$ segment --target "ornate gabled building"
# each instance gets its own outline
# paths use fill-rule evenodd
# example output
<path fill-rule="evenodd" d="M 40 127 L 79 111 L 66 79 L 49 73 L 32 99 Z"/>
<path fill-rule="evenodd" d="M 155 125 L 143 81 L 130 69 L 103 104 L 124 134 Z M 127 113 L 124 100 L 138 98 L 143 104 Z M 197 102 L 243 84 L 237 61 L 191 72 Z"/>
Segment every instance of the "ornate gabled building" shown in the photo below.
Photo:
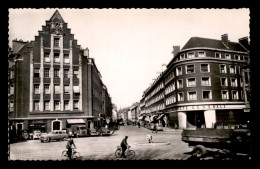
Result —
<path fill-rule="evenodd" d="M 99 118 L 100 114 L 104 114 L 102 107 L 104 103 L 102 99 L 109 100 L 105 102 L 110 102 L 112 101 L 108 93 L 103 99 L 102 92 L 104 92 L 103 83 L 100 75 L 95 64 L 94 59 L 89 58 L 89 49 L 83 50 L 77 43 L 77 41 L 58 11 L 57 10 L 42 28 L 35 40 L 30 42 L 25 42 L 14 40 L 12 50 L 9 55 L 9 94 L 8 98 L 9 104 L 9 119 L 10 129 L 18 132 L 23 129 L 28 129 L 29 131 L 38 130 L 48 132 L 54 130 L 65 130 L 73 124 L 81 124 L 85 125 L 89 128 L 96 128 L 100 127 Z M 112 106 L 111 102 L 106 104 Z"/>
<path fill-rule="evenodd" d="M 229 126 L 241 124 L 245 124 L 249 118 L 249 105 L 248 100 L 249 94 L 244 91 L 250 91 L 249 86 L 249 56 L 249 43 L 247 37 L 239 39 L 239 42 L 229 42 L 227 34 L 223 34 L 220 40 L 196 37 L 192 37 L 184 46 L 180 51 L 175 47 L 173 59 L 169 63 L 166 70 L 162 72 L 156 80 L 145 92 L 145 104 L 146 116 L 150 116 L 154 114 L 164 115 L 166 117 L 162 119 L 162 125 L 168 124 L 173 127 L 177 124 L 181 128 L 189 128 L 202 127 L 211 128 L 215 125 Z"/>

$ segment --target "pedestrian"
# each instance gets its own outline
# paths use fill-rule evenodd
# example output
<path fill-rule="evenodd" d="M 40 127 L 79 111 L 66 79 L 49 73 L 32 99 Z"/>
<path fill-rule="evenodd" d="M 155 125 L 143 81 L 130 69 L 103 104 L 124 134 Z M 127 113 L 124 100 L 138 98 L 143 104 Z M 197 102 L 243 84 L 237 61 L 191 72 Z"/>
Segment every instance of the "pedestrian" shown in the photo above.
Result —
<path fill-rule="evenodd" d="M 66 147 L 68 150 L 67 149 L 67 154 L 70 160 L 72 159 L 72 144 L 76 150 L 76 147 L 74 141 L 72 137 L 72 135 L 70 135 L 70 137 L 67 143 Z"/>
<path fill-rule="evenodd" d="M 140 128 L 140 122 L 138 120 L 138 122 L 137 125 L 138 123 L 138 128 Z"/>
<path fill-rule="evenodd" d="M 146 137 L 148 143 L 152 143 L 152 136 L 149 134 L 147 134 Z"/>
<path fill-rule="evenodd" d="M 243 128 L 242 124 L 239 124 L 239 129 L 242 129 Z"/>
<path fill-rule="evenodd" d="M 125 136 L 125 137 L 121 142 L 122 153 L 122 157 L 125 158 L 126 156 L 125 157 L 125 152 L 126 150 L 129 146 L 127 142 L 128 136 Z"/>
<path fill-rule="evenodd" d="M 153 125 L 152 134 L 153 132 L 157 133 L 157 123 Z"/>

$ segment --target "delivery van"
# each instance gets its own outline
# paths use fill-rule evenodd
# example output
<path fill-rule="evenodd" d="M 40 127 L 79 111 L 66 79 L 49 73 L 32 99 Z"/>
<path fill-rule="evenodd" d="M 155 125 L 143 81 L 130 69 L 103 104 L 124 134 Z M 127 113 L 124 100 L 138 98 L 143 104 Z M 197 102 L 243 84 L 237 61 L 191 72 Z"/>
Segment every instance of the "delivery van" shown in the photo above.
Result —
<path fill-rule="evenodd" d="M 87 136 L 87 130 L 86 125 L 71 125 L 69 129 L 68 127 L 68 133 L 72 132 L 72 136 L 75 137 Z"/>

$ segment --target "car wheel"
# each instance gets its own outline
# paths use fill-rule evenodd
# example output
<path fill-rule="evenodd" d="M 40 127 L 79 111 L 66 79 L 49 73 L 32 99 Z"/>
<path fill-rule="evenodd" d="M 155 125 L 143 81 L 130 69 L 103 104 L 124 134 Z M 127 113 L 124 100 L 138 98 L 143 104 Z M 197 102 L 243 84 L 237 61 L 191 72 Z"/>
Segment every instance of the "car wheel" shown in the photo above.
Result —
<path fill-rule="evenodd" d="M 43 140 L 40 141 L 43 142 Z"/>
<path fill-rule="evenodd" d="M 193 155 L 199 158 L 203 157 L 206 153 L 206 148 L 205 147 L 201 145 L 198 145 L 194 147 L 193 151 Z"/>
<path fill-rule="evenodd" d="M 48 138 L 47 141 L 50 142 L 51 140 L 51 138 Z"/>

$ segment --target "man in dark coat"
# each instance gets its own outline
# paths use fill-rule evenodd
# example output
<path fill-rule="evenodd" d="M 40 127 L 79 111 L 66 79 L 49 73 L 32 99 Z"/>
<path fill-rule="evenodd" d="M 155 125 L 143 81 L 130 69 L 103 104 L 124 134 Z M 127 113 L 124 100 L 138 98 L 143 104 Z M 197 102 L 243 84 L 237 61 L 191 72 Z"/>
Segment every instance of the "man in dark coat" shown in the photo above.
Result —
<path fill-rule="evenodd" d="M 124 136 L 126 137 L 122 140 L 121 144 L 122 152 L 122 157 L 126 158 L 125 157 L 125 152 L 128 146 L 129 146 L 127 142 L 128 136 Z"/>
<path fill-rule="evenodd" d="M 70 160 L 72 159 L 72 146 L 73 144 L 74 148 L 76 148 L 75 144 L 71 135 L 70 138 L 68 140 L 66 147 L 68 149 L 67 154 Z"/>

